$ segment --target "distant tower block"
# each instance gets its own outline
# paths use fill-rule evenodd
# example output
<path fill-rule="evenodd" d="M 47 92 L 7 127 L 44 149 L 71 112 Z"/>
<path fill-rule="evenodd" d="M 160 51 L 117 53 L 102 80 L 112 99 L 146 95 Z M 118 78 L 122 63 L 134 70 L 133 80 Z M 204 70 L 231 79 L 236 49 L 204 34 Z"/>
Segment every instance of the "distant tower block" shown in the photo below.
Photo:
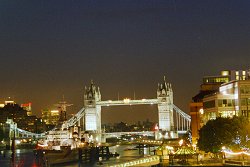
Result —
<path fill-rule="evenodd" d="M 157 94 L 157 98 L 159 102 L 158 106 L 159 120 L 159 129 L 163 130 L 164 131 L 172 131 L 174 130 L 173 113 L 173 93 L 171 85 L 172 84 L 166 83 L 166 79 L 164 75 L 164 83 L 160 84 L 158 84 Z"/>
<path fill-rule="evenodd" d="M 96 106 L 96 102 L 101 101 L 101 95 L 99 87 L 96 87 L 93 82 L 92 80 L 89 88 L 85 87 L 84 98 L 84 105 L 86 109 L 85 112 L 85 120 L 84 118 L 85 126 L 85 130 L 88 131 L 94 131 L 98 133 L 102 132 L 101 131 L 101 106 L 97 105 Z"/>
<path fill-rule="evenodd" d="M 63 95 L 63 100 L 61 101 L 57 104 L 54 105 L 57 106 L 59 110 L 60 114 L 59 120 L 59 124 L 60 124 L 67 120 L 67 116 L 66 111 L 67 107 L 74 105 L 72 104 L 68 104 L 65 100 Z"/>

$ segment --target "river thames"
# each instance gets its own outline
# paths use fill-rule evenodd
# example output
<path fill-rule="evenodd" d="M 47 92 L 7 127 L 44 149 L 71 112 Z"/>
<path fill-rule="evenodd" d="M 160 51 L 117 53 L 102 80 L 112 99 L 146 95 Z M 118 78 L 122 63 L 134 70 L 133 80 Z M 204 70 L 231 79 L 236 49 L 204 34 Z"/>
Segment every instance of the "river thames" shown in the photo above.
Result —
<path fill-rule="evenodd" d="M 117 152 L 120 156 L 111 158 L 108 160 L 101 160 L 102 166 L 106 166 L 117 163 L 135 159 L 142 157 L 143 157 L 143 155 L 139 155 L 139 150 L 137 149 L 133 149 L 136 147 L 132 145 L 117 145 L 109 148 L 111 153 L 113 153 Z M 34 154 L 32 149 L 17 149 L 16 152 L 15 161 L 15 165 L 19 167 L 39 167 L 39 163 L 38 160 Z M 12 154 L 11 150 L 2 150 L 0 153 L 0 161 L 1 167 L 8 167 L 12 166 L 12 161 L 11 154 Z M 80 163 L 79 162 L 76 162 L 72 163 L 68 163 L 56 165 L 52 165 L 56 167 L 73 167 L 100 166 L 98 162 L 92 165 Z M 145 148 L 144 151 L 144 155 L 154 154 L 152 153 L 154 152 L 149 152 L 149 150 Z"/>

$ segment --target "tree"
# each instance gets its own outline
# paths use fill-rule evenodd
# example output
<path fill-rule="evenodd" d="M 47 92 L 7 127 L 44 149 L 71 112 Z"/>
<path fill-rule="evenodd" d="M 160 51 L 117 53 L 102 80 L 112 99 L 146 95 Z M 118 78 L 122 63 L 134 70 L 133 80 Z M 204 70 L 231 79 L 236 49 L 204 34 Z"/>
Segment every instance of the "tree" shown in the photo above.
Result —
<path fill-rule="evenodd" d="M 232 149 L 242 149 L 249 146 L 248 138 L 250 130 L 249 126 L 249 122 L 247 118 L 243 117 L 241 117 L 225 118 L 219 117 L 214 120 L 209 120 L 206 125 L 205 125 L 200 129 L 199 133 L 200 139 L 199 137 L 197 146 L 198 145 L 199 149 L 204 151 L 207 152 L 217 153 L 221 151 L 222 146 L 226 146 Z"/>
<path fill-rule="evenodd" d="M 234 150 L 236 151 L 248 148 L 250 148 L 250 141 L 248 137 L 250 137 L 249 135 L 250 133 L 250 123 L 247 117 L 234 117 L 232 120 L 232 131 L 234 138 L 230 147 Z"/>

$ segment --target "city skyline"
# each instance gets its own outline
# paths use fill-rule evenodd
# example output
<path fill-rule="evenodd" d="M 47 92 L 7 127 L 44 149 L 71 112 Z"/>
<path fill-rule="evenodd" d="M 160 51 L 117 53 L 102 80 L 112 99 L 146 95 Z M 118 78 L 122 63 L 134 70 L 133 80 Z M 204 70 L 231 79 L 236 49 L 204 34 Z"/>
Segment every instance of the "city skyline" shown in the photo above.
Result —
<path fill-rule="evenodd" d="M 96 1 L 60 1 L 15 2 L 3 1 L 0 7 L 0 30 L 1 34 L 0 43 L 1 59 L 0 64 L 1 86 L 0 91 L 1 99 L 12 97 L 19 103 L 32 102 L 33 114 L 40 115 L 43 108 L 50 107 L 62 100 L 63 94 L 66 101 L 75 105 L 69 111 L 76 113 L 83 105 L 83 95 L 84 87 L 89 86 L 91 78 L 100 87 L 103 100 L 116 100 L 119 92 L 119 98 L 134 98 L 134 91 L 136 99 L 149 98 L 156 98 L 157 84 L 162 82 L 164 74 L 172 85 L 174 94 L 174 103 L 184 111 L 189 112 L 188 104 L 193 96 L 198 93 L 204 75 L 217 75 L 221 70 L 230 69 L 249 69 L 250 58 L 249 53 L 250 35 L 249 31 L 250 23 L 249 1 L 180 1 L 176 0 L 162 1 L 123 1 L 119 0 L 113 1 L 109 0 L 104 2 Z M 105 123 L 113 120 L 122 114 L 126 121 L 133 116 L 113 107 L 109 111 L 105 108 L 102 115 Z M 136 119 L 143 119 L 139 115 L 156 118 L 157 112 L 153 113 L 156 107 L 147 106 L 141 109 L 132 108 L 134 114 L 139 113 Z M 128 113 L 131 108 L 124 108 Z M 151 113 L 143 112 L 144 108 Z"/>

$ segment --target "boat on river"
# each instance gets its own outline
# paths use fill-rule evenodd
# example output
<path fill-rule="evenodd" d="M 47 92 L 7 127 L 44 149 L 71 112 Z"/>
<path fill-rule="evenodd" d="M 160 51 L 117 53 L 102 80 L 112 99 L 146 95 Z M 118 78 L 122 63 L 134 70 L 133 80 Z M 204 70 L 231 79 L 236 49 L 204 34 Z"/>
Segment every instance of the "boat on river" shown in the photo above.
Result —
<path fill-rule="evenodd" d="M 38 143 L 35 151 L 37 155 L 41 156 L 46 162 L 46 164 L 52 165 L 53 164 L 58 164 L 67 162 L 71 162 L 78 161 L 79 159 L 79 152 L 78 148 L 83 147 L 84 147 L 84 145 L 81 141 L 80 137 L 79 136 L 79 131 L 78 127 L 75 126 L 68 129 L 55 129 L 47 133 L 45 139 L 38 141 Z"/>

